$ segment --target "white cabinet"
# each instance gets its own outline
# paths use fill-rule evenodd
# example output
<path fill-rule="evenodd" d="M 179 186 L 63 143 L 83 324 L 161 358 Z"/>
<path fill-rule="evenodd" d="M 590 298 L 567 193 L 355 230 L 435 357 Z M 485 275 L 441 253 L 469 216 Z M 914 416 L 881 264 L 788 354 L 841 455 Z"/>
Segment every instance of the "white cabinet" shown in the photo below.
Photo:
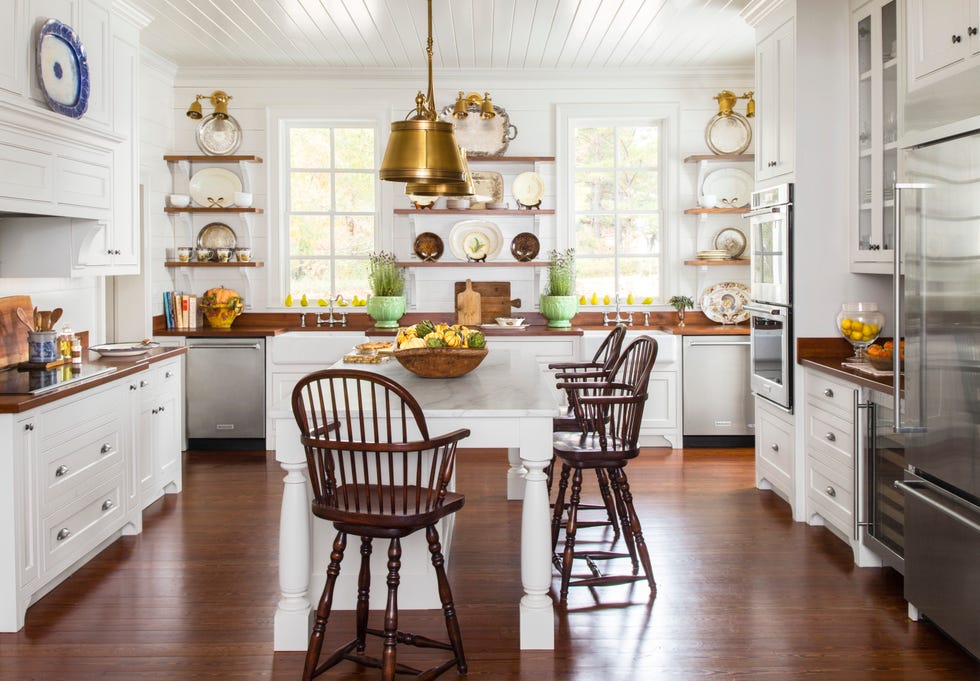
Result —
<path fill-rule="evenodd" d="M 143 509 L 166 493 L 179 493 L 182 487 L 181 444 L 181 361 L 179 358 L 155 365 L 132 382 L 137 388 L 139 404 L 139 426 L 137 447 L 139 462 L 139 484 Z"/>
<path fill-rule="evenodd" d="M 908 64 L 910 80 L 910 89 L 933 82 L 972 65 L 975 56 L 980 50 L 980 37 L 977 32 L 980 21 L 980 13 L 977 0 L 909 0 L 907 5 L 908 27 Z"/>
<path fill-rule="evenodd" d="M 756 488 L 771 490 L 788 502 L 795 517 L 795 482 L 796 474 L 795 451 L 795 424 L 793 416 L 764 398 L 756 397 L 755 480 Z"/>
<path fill-rule="evenodd" d="M 757 181 L 769 180 L 793 173 L 795 168 L 796 85 L 795 64 L 796 57 L 795 36 L 795 18 L 790 17 L 757 42 L 756 61 L 757 134 L 755 157 Z"/>
<path fill-rule="evenodd" d="M 851 97 L 851 215 L 851 271 L 866 273 L 890 273 L 893 268 L 894 226 L 894 186 L 901 173 L 897 142 L 901 123 L 903 94 L 900 53 L 903 46 L 900 37 L 897 0 L 873 0 L 863 5 L 852 14 L 850 59 Z"/>

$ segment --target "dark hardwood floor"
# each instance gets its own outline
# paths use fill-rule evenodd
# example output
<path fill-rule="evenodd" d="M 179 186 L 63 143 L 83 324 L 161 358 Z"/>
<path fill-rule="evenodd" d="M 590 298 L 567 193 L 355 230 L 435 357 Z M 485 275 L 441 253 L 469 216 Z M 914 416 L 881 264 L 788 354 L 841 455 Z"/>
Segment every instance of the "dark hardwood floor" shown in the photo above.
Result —
<path fill-rule="evenodd" d="M 849 549 L 825 530 L 792 522 L 788 507 L 772 494 L 754 489 L 750 450 L 687 450 L 649 449 L 628 468 L 659 588 L 652 600 L 644 583 L 600 590 L 572 589 L 567 608 L 558 609 L 556 651 L 518 651 L 517 601 L 520 595 L 519 560 L 520 503 L 504 501 L 506 462 L 502 452 L 462 451 L 456 486 L 468 496 L 459 518 L 450 569 L 472 680 L 596 681 L 722 679 L 956 680 L 980 679 L 980 664 L 928 624 L 908 621 L 900 576 L 891 570 L 855 568 Z M 146 511 L 143 535 L 122 538 L 27 611 L 27 626 L 17 634 L 0 634 L 0 679 L 22 681 L 264 680 L 300 678 L 302 653 L 272 653 L 271 620 L 278 597 L 277 540 L 282 471 L 264 452 L 194 452 L 186 454 L 184 493 L 158 501 Z M 440 637 L 440 611 L 402 611 L 401 628 Z M 343 663 L 321 679 L 377 679 L 377 674 Z M 350 613 L 337 613 L 330 623 L 346 639 L 352 630 Z M 441 678 L 457 678 L 454 669 Z"/>

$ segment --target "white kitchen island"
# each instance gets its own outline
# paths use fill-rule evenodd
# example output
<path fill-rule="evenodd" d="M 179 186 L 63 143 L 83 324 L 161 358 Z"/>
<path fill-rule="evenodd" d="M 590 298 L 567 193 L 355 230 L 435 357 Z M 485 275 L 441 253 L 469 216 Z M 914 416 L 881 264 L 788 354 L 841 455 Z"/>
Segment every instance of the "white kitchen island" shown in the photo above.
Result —
<path fill-rule="evenodd" d="M 544 469 L 552 458 L 552 419 L 560 412 L 552 375 L 543 372 L 532 355 L 492 348 L 481 365 L 467 376 L 450 379 L 424 379 L 411 374 L 395 360 L 379 365 L 337 364 L 333 366 L 373 371 L 391 377 L 409 389 L 422 406 L 431 435 L 467 427 L 472 433 L 459 446 L 508 449 L 508 499 L 522 499 L 521 571 L 524 594 L 519 603 L 521 649 L 552 649 L 554 645 L 554 616 L 551 595 L 551 549 L 549 500 Z M 331 524 L 313 518 L 310 509 L 310 494 L 305 455 L 289 404 L 278 404 L 269 415 L 276 430 L 276 458 L 286 472 L 281 509 L 279 563 L 281 598 L 274 616 L 274 650 L 306 650 L 314 605 L 325 579 L 326 557 L 334 532 Z M 424 539 L 417 550 L 407 542 L 399 598 L 402 608 L 439 608 L 434 579 L 429 571 Z M 352 607 L 357 586 L 346 587 L 338 580 L 338 600 L 347 591 L 350 596 L 349 605 L 335 599 L 334 607 Z M 450 570 L 452 522 L 441 530 Z M 347 565 L 340 575 L 356 581 L 356 570 Z"/>

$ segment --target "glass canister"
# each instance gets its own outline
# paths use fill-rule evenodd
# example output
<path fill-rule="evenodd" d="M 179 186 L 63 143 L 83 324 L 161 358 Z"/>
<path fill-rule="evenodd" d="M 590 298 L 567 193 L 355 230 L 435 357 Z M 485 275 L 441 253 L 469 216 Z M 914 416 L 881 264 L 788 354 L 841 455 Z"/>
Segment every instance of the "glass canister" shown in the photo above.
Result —
<path fill-rule="evenodd" d="M 856 361 L 866 361 L 865 354 L 865 348 L 873 342 L 879 336 L 884 320 L 884 315 L 878 309 L 878 303 L 862 302 L 860 303 L 845 303 L 836 317 L 836 321 L 838 332 L 851 343 L 855 350 L 855 355 L 849 359 Z"/>
<path fill-rule="evenodd" d="M 58 344 L 60 357 L 64 360 L 70 360 L 71 356 L 71 348 L 74 335 L 69 325 L 64 325 L 58 337 Z"/>

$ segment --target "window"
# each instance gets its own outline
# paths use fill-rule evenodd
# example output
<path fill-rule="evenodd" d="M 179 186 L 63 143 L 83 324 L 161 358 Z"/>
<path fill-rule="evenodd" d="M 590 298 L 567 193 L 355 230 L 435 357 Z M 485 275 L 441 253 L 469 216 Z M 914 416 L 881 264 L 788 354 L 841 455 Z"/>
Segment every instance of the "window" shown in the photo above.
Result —
<path fill-rule="evenodd" d="M 374 251 L 378 216 L 376 125 L 370 124 L 284 121 L 282 144 L 287 179 L 283 185 L 282 224 L 288 226 L 288 239 L 283 239 L 286 252 L 282 262 L 287 264 L 286 292 L 297 299 L 306 294 L 313 305 L 317 299 L 341 295 L 349 300 L 355 295 L 365 298 L 368 291 L 368 255 Z"/>
<path fill-rule="evenodd" d="M 655 299 L 662 298 L 663 274 L 662 228 L 664 224 L 662 124 L 656 121 L 636 122 L 593 120 L 572 120 L 569 126 L 571 141 L 571 210 L 578 271 L 577 287 L 580 294 L 599 297 L 621 295 L 624 302 L 631 293 L 637 302 L 649 297 Z"/>

